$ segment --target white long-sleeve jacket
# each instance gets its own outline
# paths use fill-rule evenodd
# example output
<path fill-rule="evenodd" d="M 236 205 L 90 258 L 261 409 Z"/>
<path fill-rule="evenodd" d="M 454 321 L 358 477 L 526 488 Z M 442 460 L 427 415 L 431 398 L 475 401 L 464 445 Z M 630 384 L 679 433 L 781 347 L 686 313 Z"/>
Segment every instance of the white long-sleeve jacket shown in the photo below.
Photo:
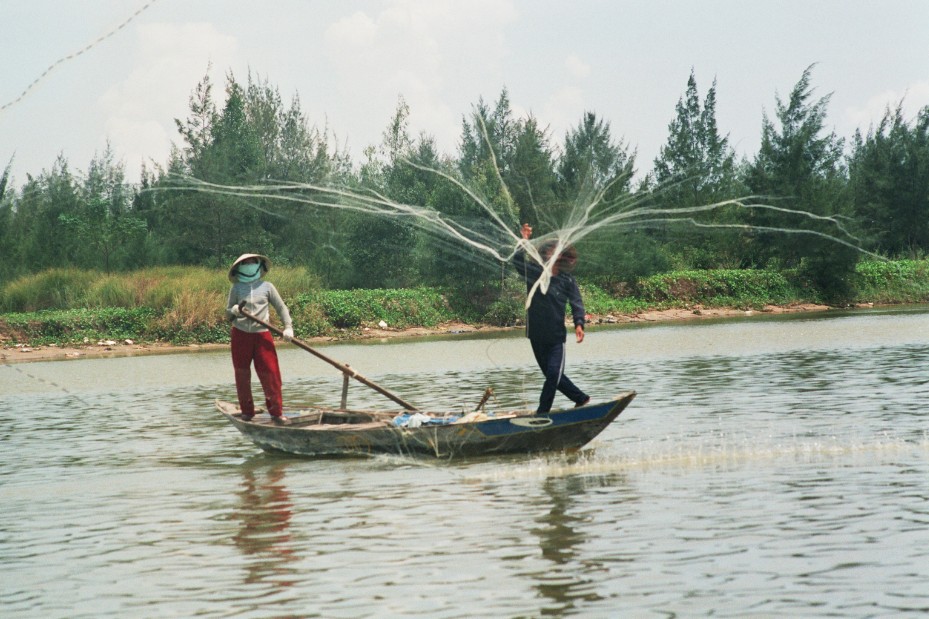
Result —
<path fill-rule="evenodd" d="M 241 331 L 253 333 L 268 331 L 265 327 L 245 316 L 236 317 L 231 308 L 245 301 L 244 309 L 261 320 L 269 323 L 270 313 L 270 307 L 273 306 L 284 325 L 284 328 L 292 328 L 292 320 L 288 309 L 274 285 L 269 282 L 259 280 L 251 283 L 237 282 L 233 284 L 230 291 L 226 309 L 226 316 L 228 320 L 233 321 L 233 326 Z"/>

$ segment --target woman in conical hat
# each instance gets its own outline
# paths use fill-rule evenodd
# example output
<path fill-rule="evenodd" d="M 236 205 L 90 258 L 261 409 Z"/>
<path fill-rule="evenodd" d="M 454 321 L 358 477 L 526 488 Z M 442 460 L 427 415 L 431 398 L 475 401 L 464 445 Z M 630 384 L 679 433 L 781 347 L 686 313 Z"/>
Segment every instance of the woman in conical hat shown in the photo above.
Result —
<path fill-rule="evenodd" d="M 268 329 L 244 315 L 242 309 L 265 322 L 269 320 L 272 305 L 284 324 L 284 338 L 289 341 L 293 338 L 292 320 L 288 309 L 274 285 L 262 279 L 272 265 L 268 257 L 258 254 L 243 254 L 234 261 L 229 270 L 228 277 L 232 283 L 226 307 L 227 318 L 232 321 L 231 338 L 231 350 L 234 369 L 237 394 L 243 420 L 250 421 L 256 413 L 251 388 L 251 366 L 253 362 L 264 392 L 267 410 L 276 423 L 289 423 L 283 414 L 282 383 L 277 354 L 272 335 Z"/>

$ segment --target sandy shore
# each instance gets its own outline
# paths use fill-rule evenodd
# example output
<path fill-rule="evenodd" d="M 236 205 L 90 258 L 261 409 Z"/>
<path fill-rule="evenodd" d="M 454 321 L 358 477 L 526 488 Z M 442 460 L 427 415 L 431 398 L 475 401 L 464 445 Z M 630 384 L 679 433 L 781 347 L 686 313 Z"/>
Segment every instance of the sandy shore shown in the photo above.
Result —
<path fill-rule="evenodd" d="M 0 361 L 7 363 L 67 360 L 71 359 L 132 356 L 150 354 L 165 354 L 228 349 L 228 344 L 207 344 L 175 345 L 158 342 L 108 341 L 96 342 L 81 346 L 35 346 L 22 345 L 12 346 L 4 345 L 0 350 Z M 600 325 L 646 322 L 665 322 L 758 315 L 821 311 L 831 309 L 827 305 L 799 304 L 788 306 L 767 306 L 758 311 L 748 311 L 731 308 L 705 308 L 699 307 L 662 310 L 623 315 L 594 315 L 589 317 L 589 326 L 593 329 Z M 387 329 L 371 328 L 350 336 L 313 338 L 304 341 L 309 344 L 339 341 L 432 336 L 439 335 L 461 335 L 522 329 L 522 327 L 512 327 L 506 328 L 468 325 L 461 323 L 447 323 L 433 328 Z"/>

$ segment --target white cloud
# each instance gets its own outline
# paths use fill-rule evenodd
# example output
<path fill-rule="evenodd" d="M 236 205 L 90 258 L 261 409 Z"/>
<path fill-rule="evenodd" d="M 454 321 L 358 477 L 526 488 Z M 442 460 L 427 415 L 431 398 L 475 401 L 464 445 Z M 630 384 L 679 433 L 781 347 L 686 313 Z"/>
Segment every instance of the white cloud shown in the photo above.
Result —
<path fill-rule="evenodd" d="M 570 54 L 565 60 L 564 65 L 571 77 L 578 78 L 585 78 L 589 76 L 591 72 L 591 67 L 575 54 Z"/>
<path fill-rule="evenodd" d="M 554 144 L 563 144 L 564 137 L 569 129 L 573 129 L 582 118 L 585 110 L 585 102 L 584 91 L 579 88 L 571 86 L 566 86 L 555 92 L 545 103 L 541 117 L 548 121 L 551 131 L 551 137 Z"/>
<path fill-rule="evenodd" d="M 378 26 L 369 16 L 359 11 L 333 24 L 327 30 L 325 38 L 347 48 L 362 46 L 366 48 L 371 46 L 377 35 Z"/>
<path fill-rule="evenodd" d="M 154 157 L 154 153 L 167 153 L 171 143 L 176 136 L 176 132 L 168 133 L 164 124 L 154 120 L 129 119 L 124 117 L 111 117 L 106 124 L 106 131 L 108 135 L 113 136 L 110 140 L 116 154 L 124 161 L 126 173 L 131 178 L 126 180 L 136 181 L 143 162 L 151 171 L 152 167 L 152 158 L 158 165 L 164 165 L 167 157 Z M 98 152 L 102 152 L 105 145 L 101 144 Z M 120 140 L 120 147 L 117 147 L 117 140 Z"/>
<path fill-rule="evenodd" d="M 919 110 L 929 105 L 929 81 L 920 81 L 911 84 L 903 91 L 888 90 L 870 98 L 863 105 L 848 107 L 844 112 L 844 121 L 852 130 L 859 129 L 864 133 L 872 126 L 876 124 L 881 120 L 888 109 L 893 110 L 902 102 L 902 110 L 904 118 L 908 120 L 914 119 Z"/>
<path fill-rule="evenodd" d="M 235 38 L 218 32 L 213 25 L 204 23 L 164 24 L 156 23 L 139 27 L 135 62 L 132 70 L 124 80 L 114 85 L 101 95 L 99 103 L 104 116 L 104 134 L 99 141 L 102 145 L 108 138 L 115 151 L 126 155 L 127 173 L 135 174 L 143 158 L 164 162 L 177 135 L 174 118 L 186 118 L 188 110 L 186 105 L 195 85 L 201 81 L 210 62 L 215 101 L 222 103 L 225 72 L 233 65 L 238 46 Z"/>
<path fill-rule="evenodd" d="M 415 137 L 421 130 L 435 137 L 440 151 L 454 150 L 460 135 L 460 116 L 478 96 L 493 97 L 502 89 L 502 62 L 507 52 L 503 30 L 517 15 L 511 1 L 490 0 L 462 3 L 451 0 L 424 2 L 413 0 L 393 0 L 376 13 L 357 12 L 331 25 L 325 34 L 327 60 L 338 76 L 338 89 L 345 106 L 331 114 L 336 126 L 355 127 L 354 145 L 359 146 L 357 135 L 379 137 L 395 111 L 398 96 L 402 95 L 410 107 L 410 130 Z M 472 88 L 493 79 L 491 92 L 462 92 L 463 84 Z"/>

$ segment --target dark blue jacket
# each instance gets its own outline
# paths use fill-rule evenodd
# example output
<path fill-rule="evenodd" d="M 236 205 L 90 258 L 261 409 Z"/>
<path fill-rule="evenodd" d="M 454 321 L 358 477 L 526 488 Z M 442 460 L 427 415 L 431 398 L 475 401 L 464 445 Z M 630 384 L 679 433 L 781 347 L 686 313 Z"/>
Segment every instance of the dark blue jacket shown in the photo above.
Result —
<path fill-rule="evenodd" d="M 551 279 L 547 294 L 543 295 L 540 288 L 534 292 L 530 306 L 527 311 L 526 332 L 530 340 L 543 343 L 565 342 L 567 331 L 565 326 L 566 312 L 566 305 L 570 303 L 574 325 L 585 325 L 585 310 L 576 280 L 570 273 L 560 272 Z M 542 267 L 533 260 L 527 260 L 524 251 L 518 251 L 513 258 L 514 265 L 519 273 L 525 278 L 528 293 L 543 272 Z"/>

